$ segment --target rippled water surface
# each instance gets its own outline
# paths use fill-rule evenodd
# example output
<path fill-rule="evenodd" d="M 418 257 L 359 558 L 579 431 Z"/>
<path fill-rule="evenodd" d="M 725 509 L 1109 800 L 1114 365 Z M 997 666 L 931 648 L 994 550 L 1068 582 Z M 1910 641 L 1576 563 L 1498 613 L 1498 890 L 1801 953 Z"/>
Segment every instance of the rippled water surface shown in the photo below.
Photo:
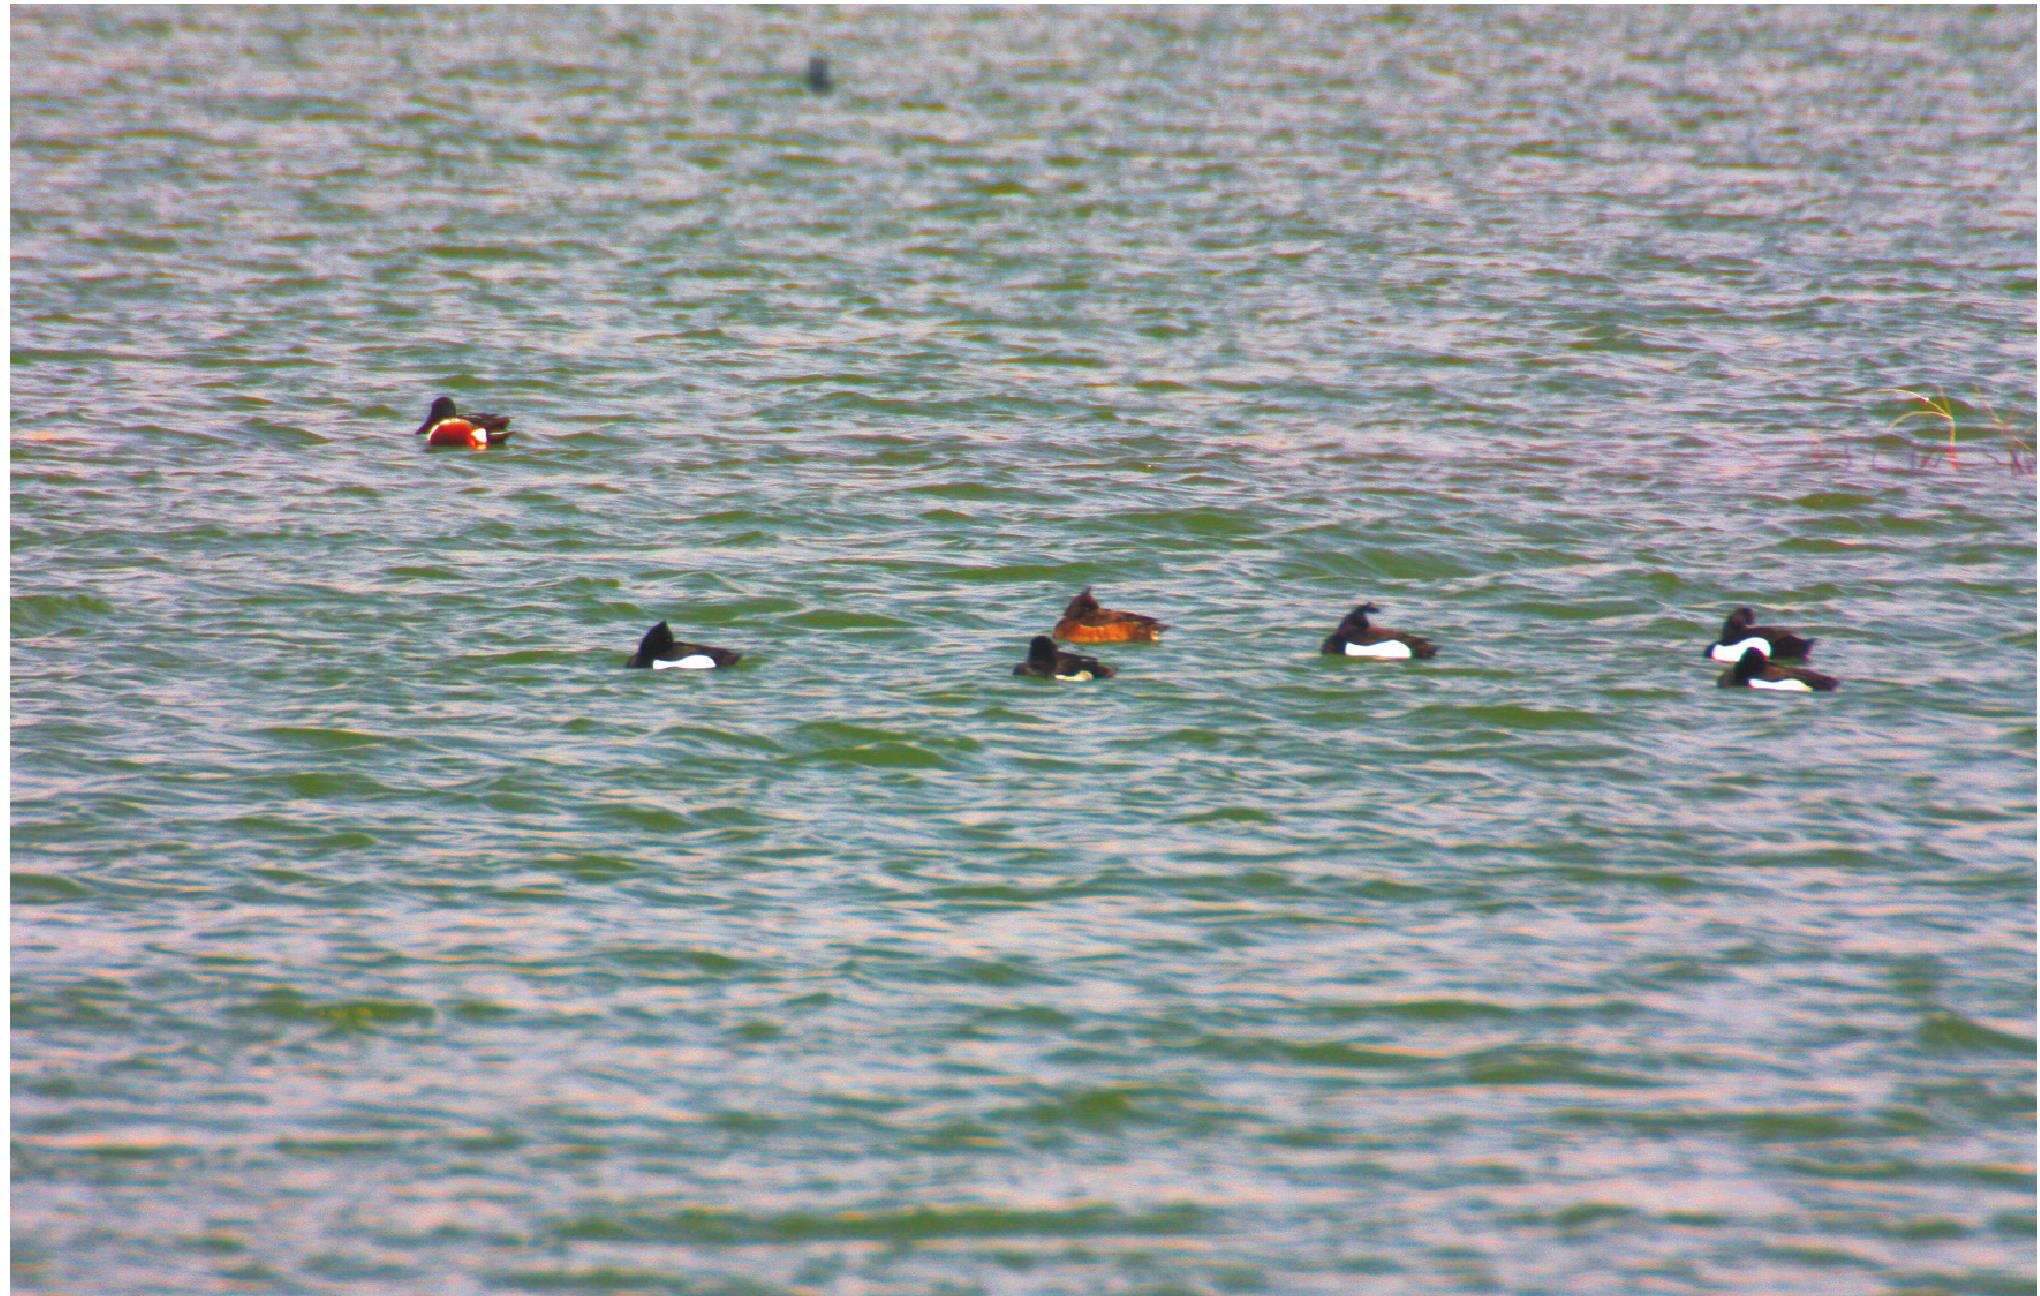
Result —
<path fill-rule="evenodd" d="M 2032 9 L 335 10 L 28 8 L 12 21 L 13 1287 L 20 1292 L 1150 1293 L 2001 1293 L 2034 1287 L 2034 15 Z M 1098 649 L 1120 676 L 1085 687 L 1013 679 L 1009 668 L 1083 585 L 1175 624 L 1160 646 Z M 1723 692 L 1699 651 L 1738 602 L 1816 635 L 1832 697 Z M 1320 658 L 1317 643 L 1358 597 L 1444 648 L 1400 667 Z M 425 455 L 410 432 L 437 393 L 515 418 L 507 451 Z M 748 655 L 730 672 L 625 672 L 623 656 L 654 621 Z M 830 55 L 833 93 L 800 83 L 811 50 Z M 1894 388 L 1952 401 L 1949 431 Z"/>

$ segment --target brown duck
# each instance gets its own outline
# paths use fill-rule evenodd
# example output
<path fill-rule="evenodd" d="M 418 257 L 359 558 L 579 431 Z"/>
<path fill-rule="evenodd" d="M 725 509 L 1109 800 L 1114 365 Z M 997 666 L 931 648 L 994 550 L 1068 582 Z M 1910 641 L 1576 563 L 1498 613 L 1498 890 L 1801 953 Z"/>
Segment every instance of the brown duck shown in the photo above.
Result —
<path fill-rule="evenodd" d="M 1126 611 L 1102 608 L 1087 587 L 1067 604 L 1063 616 L 1051 632 L 1052 638 L 1078 643 L 1158 642 L 1160 632 L 1170 627 L 1154 617 Z"/>

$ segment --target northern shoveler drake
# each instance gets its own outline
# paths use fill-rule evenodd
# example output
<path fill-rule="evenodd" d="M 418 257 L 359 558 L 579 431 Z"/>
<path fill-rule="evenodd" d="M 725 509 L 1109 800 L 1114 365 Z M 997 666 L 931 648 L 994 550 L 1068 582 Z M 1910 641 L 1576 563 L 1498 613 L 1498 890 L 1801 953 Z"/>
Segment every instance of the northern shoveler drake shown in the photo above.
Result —
<path fill-rule="evenodd" d="M 1828 692 L 1838 689 L 1839 681 L 1833 677 L 1803 668 L 1780 666 L 1772 663 L 1760 648 L 1752 646 L 1745 650 L 1735 666 L 1721 674 L 1717 681 L 1718 687 L 1797 692 Z"/>
<path fill-rule="evenodd" d="M 509 416 L 479 413 L 459 415 L 452 397 L 441 396 L 433 402 L 425 422 L 417 429 L 417 434 L 425 436 L 428 447 L 482 449 L 505 442 L 508 438 Z"/>
<path fill-rule="evenodd" d="M 645 633 L 636 652 L 626 663 L 628 668 L 670 669 L 709 669 L 730 667 L 742 658 L 742 652 L 679 641 L 674 637 L 667 622 L 662 621 Z"/>
<path fill-rule="evenodd" d="M 1171 627 L 1154 617 L 1131 612 L 1102 608 L 1087 587 L 1067 604 L 1063 616 L 1051 631 L 1052 638 L 1078 643 L 1158 642 L 1160 632 Z"/>
<path fill-rule="evenodd" d="M 1323 641 L 1321 654 L 1389 660 L 1428 659 L 1436 656 L 1437 648 L 1432 642 L 1415 635 L 1370 625 L 1368 615 L 1380 611 L 1375 604 L 1368 602 L 1357 606 L 1341 621 L 1333 633 Z"/>
<path fill-rule="evenodd" d="M 1036 636 L 1030 641 L 1028 659 L 1013 668 L 1013 675 L 1040 678 L 1050 678 L 1064 682 L 1085 682 L 1113 677 L 1115 669 L 1090 656 L 1058 650 L 1053 640 L 1047 636 Z"/>
<path fill-rule="evenodd" d="M 1749 607 L 1740 607 L 1730 613 L 1726 619 L 1720 636 L 1703 654 L 1715 661 L 1734 664 L 1740 661 L 1746 649 L 1753 647 L 1761 649 L 1767 658 L 1806 660 L 1816 639 L 1805 638 L 1786 630 L 1755 625 L 1755 614 Z"/>

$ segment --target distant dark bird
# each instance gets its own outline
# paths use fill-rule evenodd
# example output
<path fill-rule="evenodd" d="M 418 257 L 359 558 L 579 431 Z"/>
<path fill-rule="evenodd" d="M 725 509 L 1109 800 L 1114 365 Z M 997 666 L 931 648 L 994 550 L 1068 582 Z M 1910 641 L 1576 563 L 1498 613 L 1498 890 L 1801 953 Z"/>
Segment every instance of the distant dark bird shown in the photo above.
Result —
<path fill-rule="evenodd" d="M 833 88 L 827 59 L 820 55 L 812 55 L 808 63 L 806 74 L 806 86 L 812 92 L 818 94 L 827 93 Z"/>
<path fill-rule="evenodd" d="M 1432 642 L 1414 635 L 1369 625 L 1368 614 L 1380 611 L 1377 606 L 1370 602 L 1356 606 L 1341 622 L 1333 633 L 1324 640 L 1321 654 L 1389 660 L 1428 659 L 1436 656 L 1437 648 Z"/>
<path fill-rule="evenodd" d="M 1113 677 L 1116 670 L 1093 657 L 1058 650 L 1053 640 L 1046 636 L 1036 636 L 1030 641 L 1028 660 L 1015 666 L 1012 673 L 1016 676 L 1054 679 L 1066 682 L 1085 682 Z"/>
<path fill-rule="evenodd" d="M 1713 660 L 1725 663 L 1739 663 L 1745 650 L 1750 647 L 1760 648 L 1768 658 L 1805 660 L 1817 639 L 1801 637 L 1789 631 L 1755 625 L 1755 614 L 1749 607 L 1741 607 L 1728 614 L 1719 638 L 1703 654 Z"/>
<path fill-rule="evenodd" d="M 416 431 L 416 435 L 425 435 L 428 447 L 483 449 L 508 441 L 510 419 L 506 416 L 476 413 L 463 416 L 456 413 L 455 403 L 450 397 L 442 396 L 433 401 L 425 421 Z"/>
<path fill-rule="evenodd" d="M 1721 674 L 1717 681 L 1718 687 L 1799 692 L 1827 692 L 1837 690 L 1839 681 L 1833 677 L 1803 668 L 1781 666 L 1771 663 L 1762 649 L 1752 646 L 1745 650 L 1735 666 Z"/>
<path fill-rule="evenodd" d="M 658 669 L 708 669 L 733 666 L 742 656 L 741 652 L 675 640 L 667 622 L 662 621 L 650 629 L 643 637 L 635 654 L 627 660 L 626 667 Z"/>
<path fill-rule="evenodd" d="M 1158 642 L 1160 632 L 1171 627 L 1154 617 L 1131 612 L 1102 608 L 1087 587 L 1067 604 L 1063 616 L 1051 631 L 1052 638 L 1079 643 Z"/>

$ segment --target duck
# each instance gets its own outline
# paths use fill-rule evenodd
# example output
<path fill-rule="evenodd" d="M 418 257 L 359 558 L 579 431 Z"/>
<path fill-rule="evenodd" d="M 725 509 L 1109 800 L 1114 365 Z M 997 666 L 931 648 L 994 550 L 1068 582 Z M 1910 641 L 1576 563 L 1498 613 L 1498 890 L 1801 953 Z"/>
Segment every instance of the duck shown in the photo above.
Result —
<path fill-rule="evenodd" d="M 1833 677 L 1804 668 L 1781 666 L 1772 663 L 1762 649 L 1753 646 L 1746 648 L 1735 666 L 1719 675 L 1717 687 L 1796 692 L 1830 692 L 1838 689 L 1839 681 Z"/>
<path fill-rule="evenodd" d="M 511 420 L 507 416 L 479 413 L 459 415 L 452 397 L 441 396 L 434 400 L 424 423 L 416 430 L 416 434 L 425 436 L 428 447 L 482 449 L 505 442 L 509 437 L 508 426 Z"/>
<path fill-rule="evenodd" d="M 1368 615 L 1380 610 L 1375 604 L 1368 602 L 1356 606 L 1324 641 L 1321 650 L 1322 654 L 1390 660 L 1429 659 L 1437 654 L 1437 645 L 1418 636 L 1370 625 Z"/>
<path fill-rule="evenodd" d="M 1028 659 L 1013 668 L 1013 675 L 1040 678 L 1050 678 L 1064 682 L 1086 682 L 1113 677 L 1115 669 L 1093 657 L 1059 650 L 1052 638 L 1045 636 L 1036 636 L 1030 641 Z"/>
<path fill-rule="evenodd" d="M 738 651 L 675 640 L 667 622 L 662 621 L 645 633 L 635 654 L 625 662 L 628 668 L 673 669 L 710 669 L 731 667 L 744 655 Z"/>
<path fill-rule="evenodd" d="M 1746 649 L 1753 647 L 1761 649 L 1767 658 L 1806 660 L 1815 641 L 1782 629 L 1755 625 L 1755 613 L 1749 607 L 1740 607 L 1731 612 L 1726 619 L 1720 637 L 1704 651 L 1703 655 L 1715 661 L 1732 664 L 1739 663 Z"/>
<path fill-rule="evenodd" d="M 1160 632 L 1171 627 L 1152 616 L 1119 610 L 1102 608 L 1088 586 L 1067 604 L 1063 615 L 1050 632 L 1052 638 L 1076 643 L 1159 642 Z"/>

